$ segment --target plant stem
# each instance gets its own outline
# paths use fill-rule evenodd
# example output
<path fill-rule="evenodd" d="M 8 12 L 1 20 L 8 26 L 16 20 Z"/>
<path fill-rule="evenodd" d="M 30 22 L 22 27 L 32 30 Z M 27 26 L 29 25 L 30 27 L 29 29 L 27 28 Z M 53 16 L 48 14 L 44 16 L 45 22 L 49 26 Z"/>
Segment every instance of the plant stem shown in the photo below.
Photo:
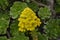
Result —
<path fill-rule="evenodd" d="M 38 40 L 38 36 L 36 31 L 32 31 L 34 32 L 31 32 L 32 39 L 34 40 Z"/>

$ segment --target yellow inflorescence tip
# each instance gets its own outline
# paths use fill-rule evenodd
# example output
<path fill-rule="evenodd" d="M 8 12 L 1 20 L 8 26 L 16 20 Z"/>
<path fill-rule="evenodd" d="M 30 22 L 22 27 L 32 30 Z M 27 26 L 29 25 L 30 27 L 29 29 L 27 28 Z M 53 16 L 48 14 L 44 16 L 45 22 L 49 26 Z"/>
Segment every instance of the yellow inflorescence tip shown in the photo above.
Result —
<path fill-rule="evenodd" d="M 36 30 L 34 29 L 38 26 L 40 26 L 41 22 L 39 18 L 36 16 L 35 12 L 34 12 L 28 7 L 24 9 L 21 13 L 19 19 L 18 17 L 19 25 L 18 23 L 19 29 L 19 31 L 23 32 L 27 31 L 31 31 Z"/>

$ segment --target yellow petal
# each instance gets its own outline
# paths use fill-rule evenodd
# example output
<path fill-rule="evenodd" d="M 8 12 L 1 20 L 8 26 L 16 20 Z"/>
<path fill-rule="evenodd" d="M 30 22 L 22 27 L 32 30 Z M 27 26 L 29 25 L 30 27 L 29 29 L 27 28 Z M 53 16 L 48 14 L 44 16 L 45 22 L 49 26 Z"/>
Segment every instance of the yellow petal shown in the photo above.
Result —
<path fill-rule="evenodd" d="M 23 32 L 27 31 L 25 29 L 21 28 L 19 28 L 19 31 Z"/>

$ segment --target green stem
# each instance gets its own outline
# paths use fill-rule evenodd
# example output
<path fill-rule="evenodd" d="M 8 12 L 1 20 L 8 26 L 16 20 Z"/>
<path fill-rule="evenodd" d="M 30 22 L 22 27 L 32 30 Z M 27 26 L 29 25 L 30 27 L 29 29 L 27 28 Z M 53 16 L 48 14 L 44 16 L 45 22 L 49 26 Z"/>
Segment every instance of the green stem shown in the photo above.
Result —
<path fill-rule="evenodd" d="M 34 31 L 30 33 L 32 37 L 33 40 L 38 40 L 38 36 L 36 31 Z"/>

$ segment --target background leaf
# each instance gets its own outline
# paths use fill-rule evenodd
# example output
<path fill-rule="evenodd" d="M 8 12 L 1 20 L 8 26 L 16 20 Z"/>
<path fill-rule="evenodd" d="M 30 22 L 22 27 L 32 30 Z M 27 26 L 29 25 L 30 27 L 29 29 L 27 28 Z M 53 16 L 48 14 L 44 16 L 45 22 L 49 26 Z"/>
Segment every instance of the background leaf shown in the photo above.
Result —
<path fill-rule="evenodd" d="M 24 0 L 28 3 L 31 1 L 29 0 Z"/>
<path fill-rule="evenodd" d="M 46 26 L 44 26 L 45 30 L 47 36 L 51 39 L 53 38 L 54 39 L 58 38 L 56 37 L 60 35 L 60 28 L 59 30 L 60 26 L 60 19 L 50 19 L 46 24 Z"/>
<path fill-rule="evenodd" d="M 16 20 L 14 21 L 13 21 L 10 27 L 12 36 L 11 40 L 28 40 L 29 38 L 25 36 L 25 34 L 19 31 L 18 28 L 18 21 Z"/>
<path fill-rule="evenodd" d="M 56 0 L 56 1 L 60 6 L 60 0 Z"/>
<path fill-rule="evenodd" d="M 8 5 L 9 5 L 8 0 L 0 0 L 0 8 L 4 10 L 6 9 Z"/>
<path fill-rule="evenodd" d="M 8 16 L 7 12 L 2 13 L 4 12 L 1 13 L 0 11 L 0 34 L 5 34 L 7 29 L 9 25 L 9 14 Z"/>
<path fill-rule="evenodd" d="M 5 37 L 0 37 L 0 40 L 6 40 L 8 39 L 4 36 Z"/>
<path fill-rule="evenodd" d="M 50 9 L 47 7 L 41 7 L 38 12 L 38 16 L 42 18 L 42 19 L 49 18 L 51 15 Z"/>
<path fill-rule="evenodd" d="M 28 5 L 32 10 L 36 12 L 37 11 L 39 7 L 38 6 L 35 2 L 30 2 L 32 3 L 28 3 Z"/>
<path fill-rule="evenodd" d="M 48 37 L 43 34 L 39 33 L 38 34 L 38 40 L 48 40 Z"/>
<path fill-rule="evenodd" d="M 55 10 L 57 14 L 58 13 L 60 12 L 60 5 L 56 4 L 55 6 Z"/>
<path fill-rule="evenodd" d="M 12 17 L 14 19 L 18 17 L 19 14 L 20 16 L 20 14 L 24 9 L 25 8 L 27 7 L 27 4 L 23 2 L 21 2 L 17 1 L 19 2 L 14 2 L 14 3 L 10 9 L 10 14 Z"/>

